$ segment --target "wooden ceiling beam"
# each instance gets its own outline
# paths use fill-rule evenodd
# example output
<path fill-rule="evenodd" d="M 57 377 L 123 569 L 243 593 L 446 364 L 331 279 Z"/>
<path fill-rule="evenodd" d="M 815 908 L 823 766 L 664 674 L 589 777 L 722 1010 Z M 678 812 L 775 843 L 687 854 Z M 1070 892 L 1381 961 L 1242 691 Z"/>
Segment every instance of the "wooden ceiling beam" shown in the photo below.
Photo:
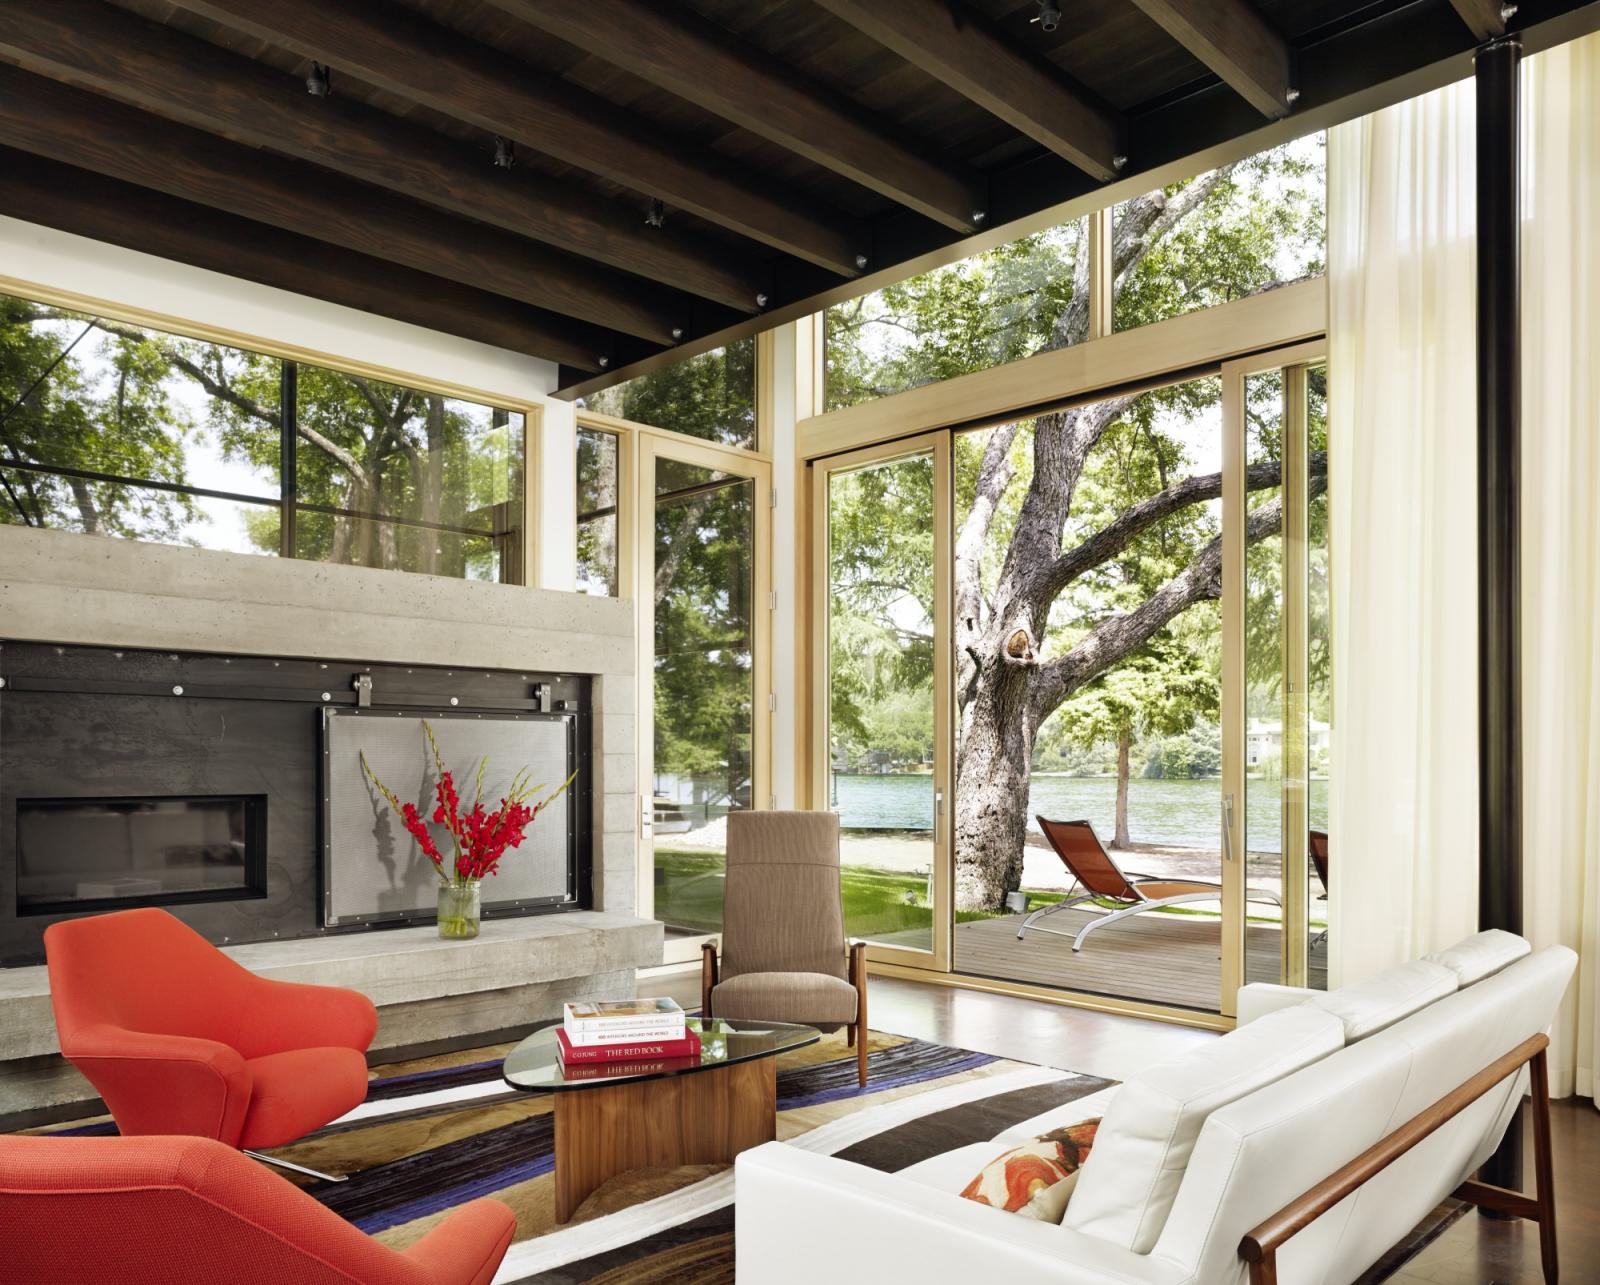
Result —
<path fill-rule="evenodd" d="M 1103 182 L 1114 178 L 1125 155 L 1125 125 L 1117 113 L 1095 102 L 1050 64 L 1019 49 L 978 14 L 945 0 L 816 0 L 825 9 L 1019 131 Z"/>
<path fill-rule="evenodd" d="M 322 169 L 314 169 L 142 113 L 79 89 L 0 64 L 0 142 L 317 239 L 665 345 L 675 342 L 672 329 L 690 330 L 691 301 L 640 282 L 622 283 L 613 275 L 542 249 L 533 243 L 480 224 L 471 224 Z"/>
<path fill-rule="evenodd" d="M 817 211 L 718 158 L 655 135 L 649 126 L 606 100 L 534 70 L 513 58 L 379 0 L 171 0 L 175 6 L 248 36 L 329 65 L 336 80 L 343 70 L 381 89 L 693 213 L 723 227 L 841 275 L 858 276 L 868 244 L 865 231 L 836 216 Z"/>
<path fill-rule="evenodd" d="M 1292 79 L 1292 53 L 1286 41 L 1276 32 L 1248 0 L 1132 0 L 1136 6 L 1261 113 L 1274 120 L 1289 114 L 1297 95 Z"/>
<path fill-rule="evenodd" d="M 0 4 L 0 60 L 111 97 L 162 117 L 326 167 L 462 216 L 473 218 L 740 310 L 757 312 L 756 295 L 772 291 L 770 270 L 723 249 L 644 222 L 643 209 L 587 197 L 572 184 L 494 168 L 486 147 L 482 154 L 431 130 L 406 124 L 347 96 L 311 97 L 293 78 L 247 58 L 95 0 L 51 0 L 51 4 Z"/>
<path fill-rule="evenodd" d="M 1507 27 L 1507 7 L 1515 13 L 1515 5 L 1506 5 L 1505 0 L 1450 0 L 1458 15 L 1472 33 L 1475 40 L 1482 41 L 1491 39 L 1505 34 Z"/>
<path fill-rule="evenodd" d="M 666 5 L 654 0 L 488 0 L 496 8 L 818 164 L 957 231 L 972 232 L 987 218 L 987 190 L 979 177 L 949 163 L 937 162 L 873 124 L 861 108 L 681 5 Z"/>
<path fill-rule="evenodd" d="M 609 335 L 514 301 L 190 203 L 144 188 L 0 145 L 0 214 L 237 278 L 589 371 L 601 370 L 599 356 L 610 356 Z"/>

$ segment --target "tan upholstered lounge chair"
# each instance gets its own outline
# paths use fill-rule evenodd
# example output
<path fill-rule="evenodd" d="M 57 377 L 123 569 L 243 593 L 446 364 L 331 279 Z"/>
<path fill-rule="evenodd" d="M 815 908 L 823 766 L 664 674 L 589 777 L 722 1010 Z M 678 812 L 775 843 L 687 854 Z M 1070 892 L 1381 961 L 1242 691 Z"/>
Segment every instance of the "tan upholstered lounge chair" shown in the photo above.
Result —
<path fill-rule="evenodd" d="M 1080 951 L 1086 938 L 1093 932 L 1144 911 L 1186 902 L 1214 900 L 1221 898 L 1221 884 L 1125 874 L 1103 846 L 1089 821 L 1051 821 L 1041 816 L 1036 818 L 1043 834 L 1084 893 L 1033 912 L 1022 923 L 1016 936 L 1022 941 L 1027 930 L 1073 937 L 1073 952 Z M 1077 933 L 1037 925 L 1037 921 L 1053 913 L 1097 899 L 1122 903 L 1119 909 L 1086 923 Z M 1281 904 L 1277 894 L 1264 890 L 1246 889 L 1247 899 Z"/>
<path fill-rule="evenodd" d="M 865 943 L 847 944 L 844 931 L 839 860 L 839 822 L 836 814 L 825 812 L 742 811 L 729 813 L 721 959 L 712 943 L 705 944 L 703 956 L 703 1012 L 707 1017 L 794 1022 L 831 1030 L 846 1026 L 857 1053 L 859 1085 L 868 1083 Z"/>

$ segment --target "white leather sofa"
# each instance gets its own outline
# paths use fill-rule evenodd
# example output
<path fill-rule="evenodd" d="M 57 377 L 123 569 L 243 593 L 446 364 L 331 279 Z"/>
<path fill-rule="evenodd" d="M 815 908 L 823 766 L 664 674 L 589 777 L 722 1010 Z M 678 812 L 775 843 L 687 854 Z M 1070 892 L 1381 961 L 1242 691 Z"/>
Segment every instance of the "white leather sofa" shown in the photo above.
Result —
<path fill-rule="evenodd" d="M 1577 958 L 1563 946 L 1532 953 L 1522 938 L 1493 931 L 1329 994 L 1255 985 L 1241 991 L 1238 1029 L 1176 1060 L 1142 1070 L 1119 1085 L 1025 1121 L 986 1143 L 965 1146 L 892 1174 L 775 1142 L 743 1153 L 736 1164 L 737 1279 L 750 1285 L 811 1285 L 823 1279 L 941 1282 L 1047 1281 L 1075 1285 L 1236 1285 L 1248 1277 L 1239 1242 L 1252 1229 L 1434 1102 L 1551 1024 Z M 1289 1241 L 1277 1256 L 1282 1285 L 1341 1285 L 1358 1277 L 1488 1158 L 1525 1090 L 1527 1070 L 1510 1077 Z M 1010 1147 L 1063 1124 L 1104 1117 L 1060 1227 L 990 1208 L 956 1194 L 987 1162 Z"/>

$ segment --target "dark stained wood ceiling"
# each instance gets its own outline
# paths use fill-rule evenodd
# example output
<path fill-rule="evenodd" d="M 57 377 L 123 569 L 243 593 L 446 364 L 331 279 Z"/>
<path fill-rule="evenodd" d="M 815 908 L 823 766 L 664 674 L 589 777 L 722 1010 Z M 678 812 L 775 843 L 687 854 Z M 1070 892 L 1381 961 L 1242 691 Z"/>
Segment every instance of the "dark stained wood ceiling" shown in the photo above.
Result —
<path fill-rule="evenodd" d="M 1043 30 L 1038 0 L 40 0 L 0 0 L 0 212 L 549 358 L 570 393 L 611 381 L 644 362 L 749 332 L 919 257 L 1258 128 L 1267 120 L 1318 107 L 1469 50 L 1499 12 L 1485 0 L 1062 0 L 1059 27 Z M 1524 0 L 1514 26 L 1597 6 L 1595 0 Z M 326 66 L 331 95 L 307 92 L 315 66 Z M 514 166 L 495 166 L 496 135 L 514 145 Z"/>

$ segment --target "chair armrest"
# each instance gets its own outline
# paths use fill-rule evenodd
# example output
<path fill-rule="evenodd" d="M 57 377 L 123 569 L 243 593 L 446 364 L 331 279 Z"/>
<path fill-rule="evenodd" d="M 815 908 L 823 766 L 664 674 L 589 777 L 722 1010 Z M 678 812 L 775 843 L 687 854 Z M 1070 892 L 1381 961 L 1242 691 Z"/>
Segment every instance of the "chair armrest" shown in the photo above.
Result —
<path fill-rule="evenodd" d="M 1237 993 L 1237 1026 L 1244 1026 L 1272 1012 L 1299 1004 L 1319 993 L 1311 989 L 1267 983 L 1253 983 L 1240 988 Z"/>
<path fill-rule="evenodd" d="M 709 1018 L 713 1017 L 712 1006 L 712 992 L 719 982 L 719 964 L 716 943 L 707 940 L 702 946 L 702 1018 Z"/>
<path fill-rule="evenodd" d="M 1004 1280 L 1048 1281 L 1060 1285 L 1179 1285 L 1192 1279 L 1190 1270 L 1167 1258 L 1140 1254 L 1051 1224 L 1015 1216 L 900 1177 L 782 1143 L 770 1143 L 741 1154 L 736 1161 L 736 1249 L 738 1277 L 768 1285 L 814 1285 L 819 1279 Z"/>
<path fill-rule="evenodd" d="M 429 1273 L 436 1285 L 489 1285 L 508 1249 L 516 1230 L 516 1217 L 510 1208 L 499 1200 L 485 1198 L 474 1201 L 457 1209 L 404 1252 L 404 1256 Z"/>
<path fill-rule="evenodd" d="M 362 993 L 347 988 L 280 981 L 255 977 L 250 996 L 250 1011 L 246 1021 L 239 1026 L 239 1047 L 247 1058 L 305 1048 L 336 1047 L 365 1052 L 376 1034 L 377 1015 L 374 1003 Z"/>
<path fill-rule="evenodd" d="M 98 1024 L 75 1031 L 62 1052 L 101 1094 L 123 1135 L 171 1134 L 210 1137 L 236 1147 L 252 1088 L 252 1078 L 240 1053 L 224 1044 L 194 1037 L 137 1032 L 109 1024 Z"/>

